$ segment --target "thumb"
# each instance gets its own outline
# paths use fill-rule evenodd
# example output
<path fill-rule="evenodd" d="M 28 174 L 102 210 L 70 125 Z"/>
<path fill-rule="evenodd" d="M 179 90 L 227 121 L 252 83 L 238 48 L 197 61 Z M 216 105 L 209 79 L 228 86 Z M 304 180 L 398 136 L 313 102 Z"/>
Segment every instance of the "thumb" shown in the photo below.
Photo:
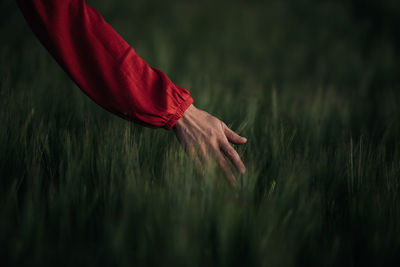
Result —
<path fill-rule="evenodd" d="M 224 130 L 224 132 L 227 138 L 231 143 L 236 144 L 245 144 L 247 141 L 248 140 L 244 137 L 242 137 L 233 131 L 225 125 Z"/>

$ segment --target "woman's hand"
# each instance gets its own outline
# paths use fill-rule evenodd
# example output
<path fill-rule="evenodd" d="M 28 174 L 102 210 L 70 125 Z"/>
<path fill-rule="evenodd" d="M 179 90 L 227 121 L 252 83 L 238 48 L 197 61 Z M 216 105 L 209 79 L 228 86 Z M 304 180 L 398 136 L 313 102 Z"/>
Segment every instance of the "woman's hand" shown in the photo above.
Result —
<path fill-rule="evenodd" d="M 248 140 L 245 138 L 240 136 L 226 126 L 226 124 L 215 117 L 204 111 L 198 109 L 192 105 L 185 111 L 185 112 L 175 125 L 174 130 L 179 141 L 183 146 L 186 152 L 192 157 L 196 164 L 201 169 L 210 162 L 210 157 L 217 161 L 217 162 L 223 171 L 229 183 L 232 185 L 236 185 L 236 180 L 224 155 L 231 160 L 237 171 L 241 174 L 245 173 L 246 169 L 239 155 L 229 142 L 236 144 L 245 144 Z"/>

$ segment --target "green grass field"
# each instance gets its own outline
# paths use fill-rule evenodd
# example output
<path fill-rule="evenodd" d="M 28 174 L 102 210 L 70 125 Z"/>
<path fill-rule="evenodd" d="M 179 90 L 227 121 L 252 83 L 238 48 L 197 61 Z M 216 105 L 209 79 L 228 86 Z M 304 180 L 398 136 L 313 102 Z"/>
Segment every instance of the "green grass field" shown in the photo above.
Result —
<path fill-rule="evenodd" d="M 400 266 L 400 107 L 399 42 L 394 25 L 399 9 L 394 1 L 381 1 L 379 8 L 370 1 L 366 8 L 359 10 L 358 1 L 324 1 L 302 0 L 272 1 L 149 1 L 143 0 L 89 1 L 150 65 L 162 69 L 176 83 L 187 88 L 194 97 L 196 106 L 217 116 L 248 139 L 248 143 L 238 149 L 248 169 L 235 191 L 229 188 L 219 168 L 210 168 L 204 178 L 181 148 L 172 131 L 147 129 L 127 122 L 100 108 L 79 90 L 41 46 L 29 29 L 12 0 L 4 0 L 0 5 L 0 256 L 2 266 L 315 266 Z M 383 13 L 385 20 L 375 23 Z"/>

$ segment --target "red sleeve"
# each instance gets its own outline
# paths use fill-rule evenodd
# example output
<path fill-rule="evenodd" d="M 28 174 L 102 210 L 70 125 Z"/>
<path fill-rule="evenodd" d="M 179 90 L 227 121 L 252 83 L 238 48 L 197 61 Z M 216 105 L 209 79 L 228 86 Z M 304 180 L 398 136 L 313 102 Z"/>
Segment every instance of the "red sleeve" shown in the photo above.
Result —
<path fill-rule="evenodd" d="M 106 109 L 123 118 L 148 127 L 156 128 L 163 127 L 170 130 L 193 101 L 187 90 L 174 84 L 162 71 L 151 67 L 140 57 L 136 53 L 110 25 L 106 23 L 100 14 L 82 0 L 17 0 L 20 8 L 28 23 L 41 42 L 82 90 L 97 103 Z"/>

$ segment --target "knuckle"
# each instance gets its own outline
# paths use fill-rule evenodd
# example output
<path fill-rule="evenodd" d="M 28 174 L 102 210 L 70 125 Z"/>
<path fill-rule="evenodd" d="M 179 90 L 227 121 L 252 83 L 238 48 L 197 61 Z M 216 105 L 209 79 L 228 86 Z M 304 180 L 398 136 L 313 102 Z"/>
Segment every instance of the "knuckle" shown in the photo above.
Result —
<path fill-rule="evenodd" d="M 237 154 L 235 150 L 229 145 L 230 146 L 228 146 L 224 149 L 227 155 L 231 157 L 235 157 Z"/>
<path fill-rule="evenodd" d="M 236 151 L 232 149 L 228 149 L 227 154 L 231 157 L 236 157 L 236 152 L 235 154 Z"/>

